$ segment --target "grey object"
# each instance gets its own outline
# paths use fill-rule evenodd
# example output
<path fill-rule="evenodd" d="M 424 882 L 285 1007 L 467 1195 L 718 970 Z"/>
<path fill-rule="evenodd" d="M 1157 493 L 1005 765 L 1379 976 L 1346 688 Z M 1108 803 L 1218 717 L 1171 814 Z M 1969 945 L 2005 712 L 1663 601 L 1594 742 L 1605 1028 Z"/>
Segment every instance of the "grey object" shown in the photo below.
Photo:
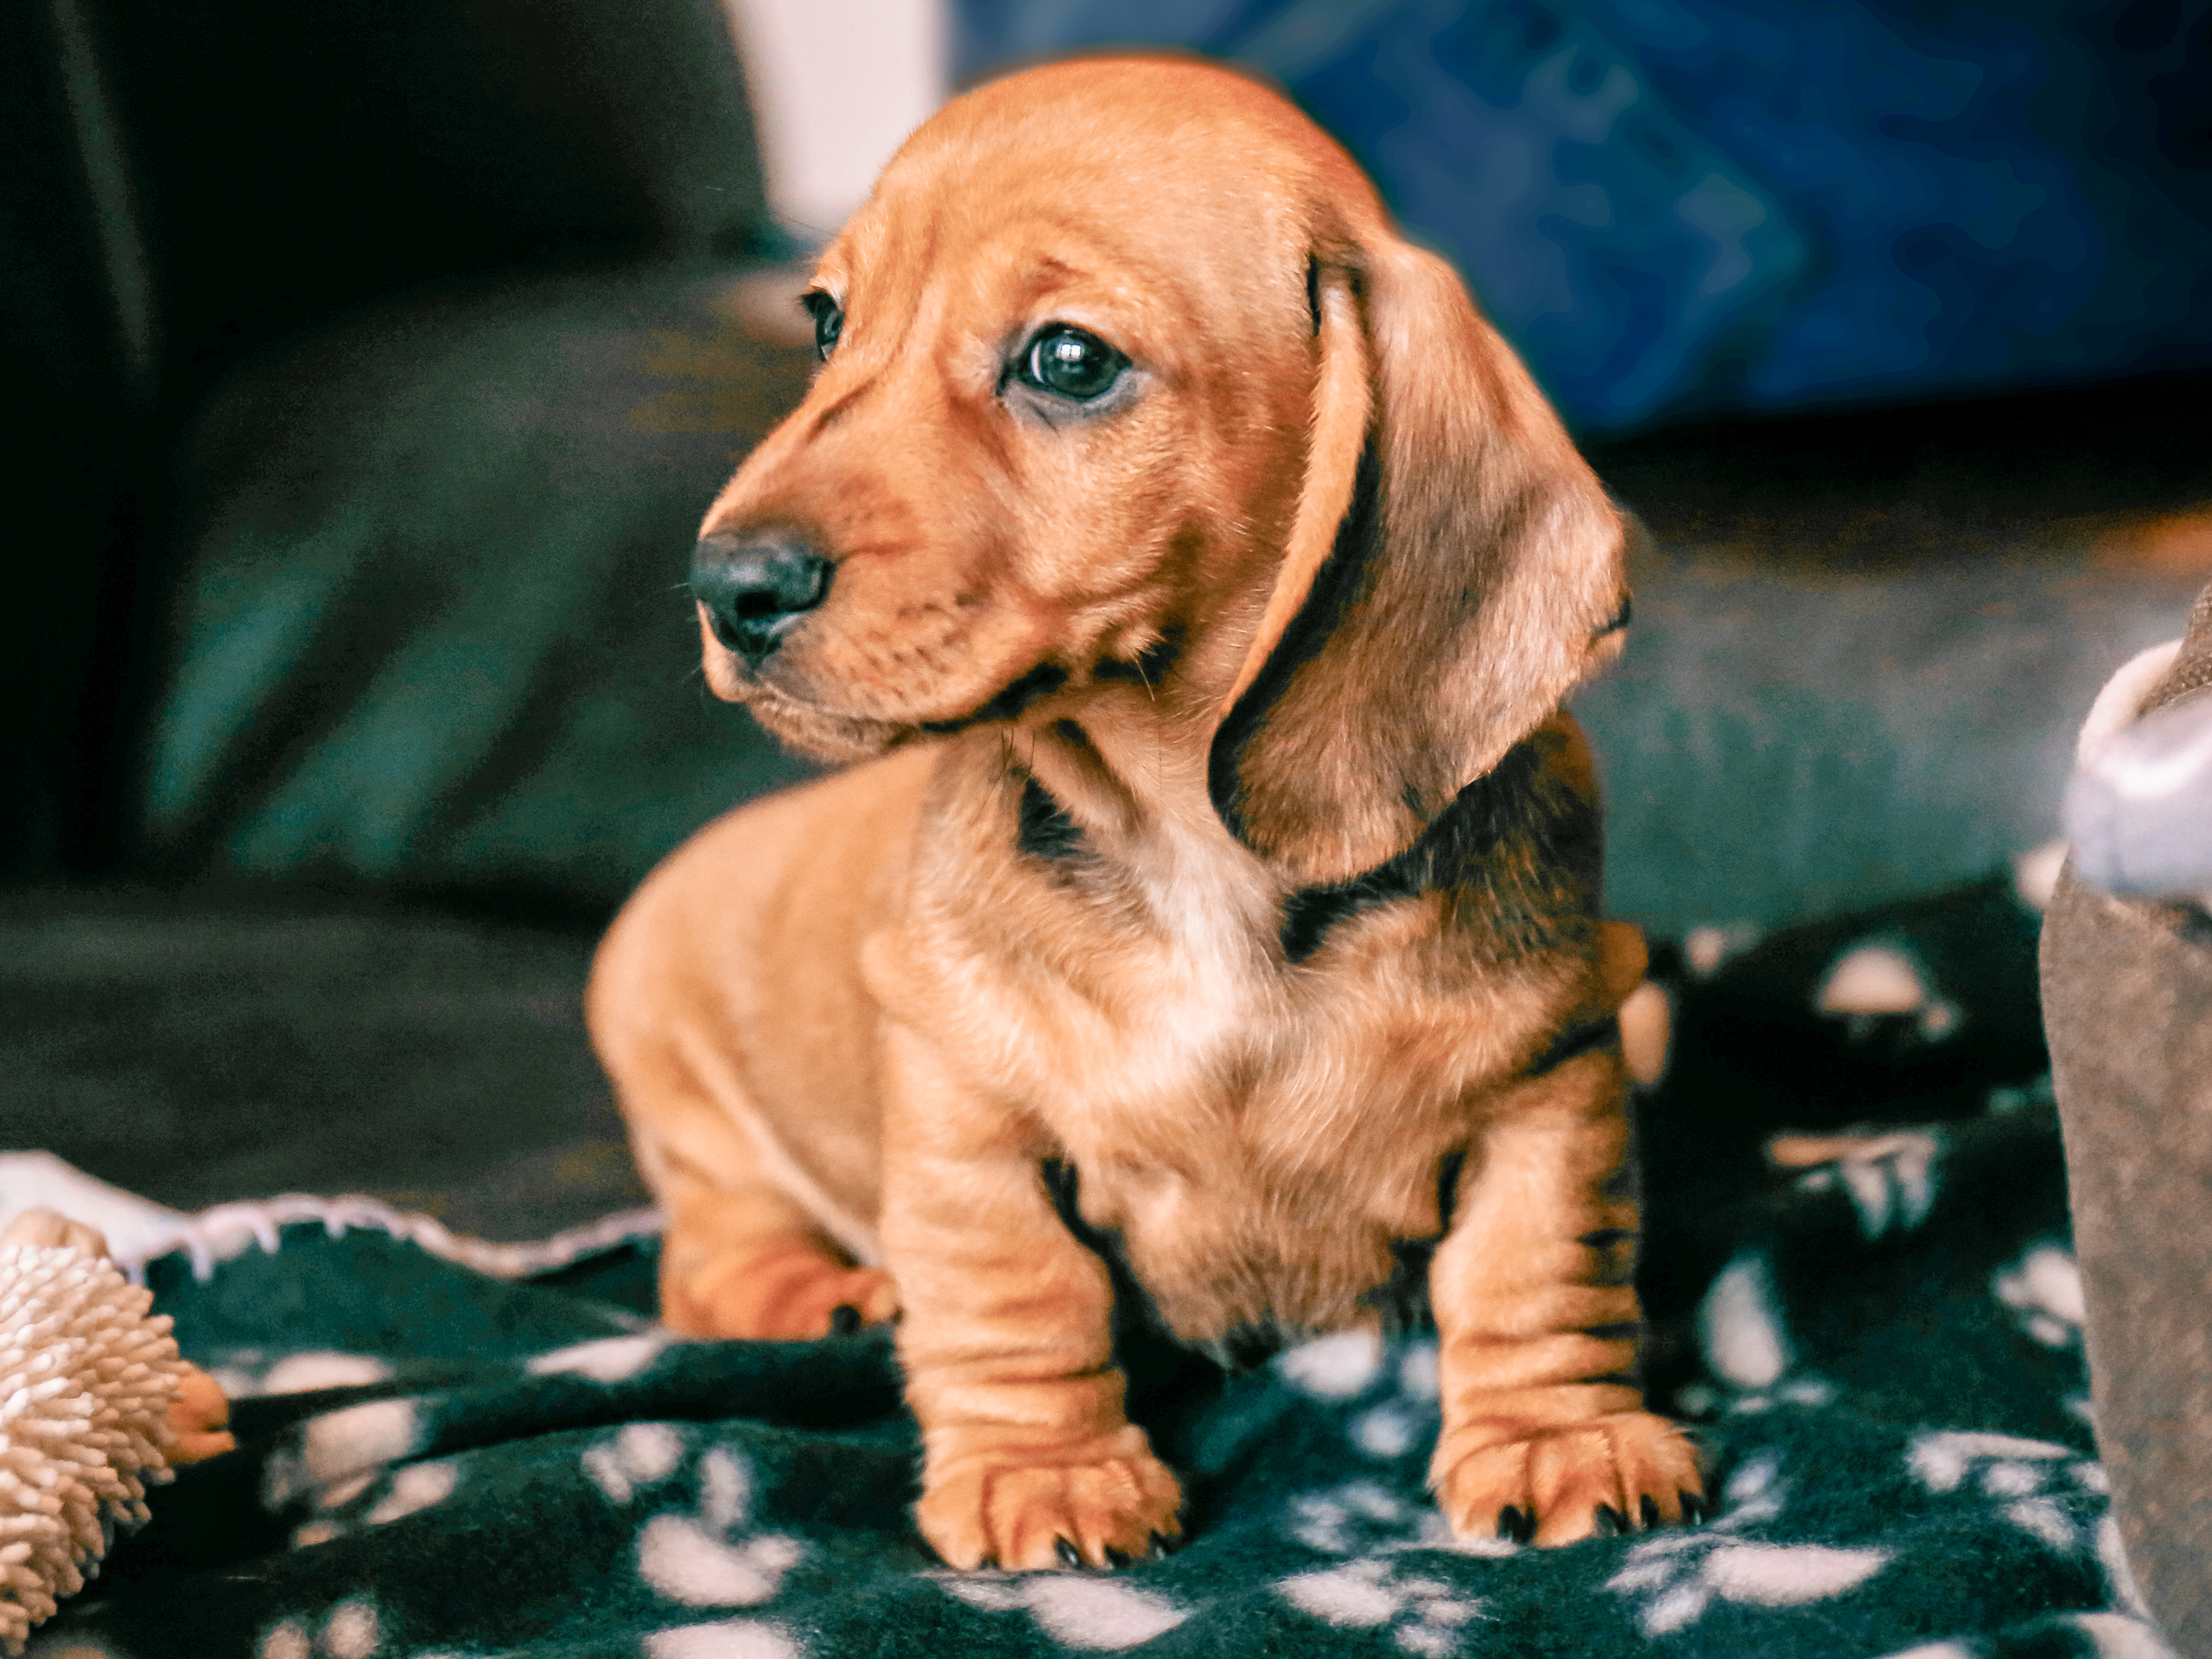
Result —
<path fill-rule="evenodd" d="M 684 271 L 774 247 L 740 64 L 719 0 L 210 0 L 185 8 L 136 0 L 33 0 L 0 12 L 0 367 L 15 406 L 38 413 L 0 457 L 12 518 L 11 602 L 36 622 L 0 654 L 0 695 L 14 714 L 0 734 L 0 879 L 143 875 L 137 798 L 155 674 L 175 591 L 188 582 L 185 520 L 221 482 L 199 470 L 210 390 L 253 382 L 276 430 L 319 419 L 325 437 L 398 412 L 376 400 L 411 351 L 434 375 L 468 346 L 445 337 L 458 294 L 509 290 L 527 296 L 580 271 L 635 290 L 644 309 Z M 369 311 L 384 318 L 379 362 L 313 382 L 271 380 L 270 369 L 303 334 L 344 332 Z M 515 413 L 503 376 L 563 371 L 559 316 L 534 335 L 509 318 L 514 360 L 449 392 Z M 381 506 L 418 523 L 441 503 L 416 501 L 402 477 Z M 312 539 L 316 526 L 294 517 L 275 553 Z M 452 572 L 461 578 L 474 550 L 457 537 Z M 445 477 L 471 457 L 440 455 Z M 528 518 L 537 490 L 513 503 Z"/>
<path fill-rule="evenodd" d="M 2142 1595 L 2179 1655 L 2212 1656 L 2212 1317 L 2206 1296 L 2212 1282 L 2212 918 L 2194 906 L 2116 896 L 2088 884 L 2078 854 L 2062 878 L 2045 924 L 2041 964 L 2044 1012 L 2063 1131 L 2077 1256 L 2081 1268 L 2098 1439 L 2112 1484 L 2114 1513 Z M 2212 676 L 2212 586 L 2194 609 L 2190 633 L 2170 668 L 2141 700 L 2142 726 L 2167 711 L 2194 720 L 2204 711 L 2202 688 Z"/>
<path fill-rule="evenodd" d="M 2201 690 L 2126 724 L 2087 750 L 2067 793 L 2063 817 L 2078 878 L 2111 893 L 2153 898 L 2191 899 L 2212 908 L 2212 690 Z"/>

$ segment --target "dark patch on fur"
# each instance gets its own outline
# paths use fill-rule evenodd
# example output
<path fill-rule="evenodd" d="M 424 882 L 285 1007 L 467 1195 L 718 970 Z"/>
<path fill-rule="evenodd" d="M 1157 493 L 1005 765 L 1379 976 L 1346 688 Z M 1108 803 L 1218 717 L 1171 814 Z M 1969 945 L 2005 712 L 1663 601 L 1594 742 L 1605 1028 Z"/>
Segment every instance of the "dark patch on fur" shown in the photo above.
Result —
<path fill-rule="evenodd" d="M 1108 1271 L 1113 1295 L 1112 1340 L 1115 1359 L 1127 1381 L 1129 1413 L 1134 1420 L 1170 1402 L 1178 1413 L 1201 1409 L 1219 1387 L 1218 1355 L 1210 1365 L 1198 1352 L 1173 1338 L 1152 1297 L 1130 1269 L 1119 1231 L 1095 1227 L 1082 1216 L 1079 1203 L 1080 1176 L 1074 1165 L 1062 1159 L 1048 1158 L 1039 1166 L 1042 1184 L 1057 1215 L 1075 1238 L 1100 1259 Z"/>
<path fill-rule="evenodd" d="M 1627 628 L 1632 621 L 1633 612 L 1632 595 L 1624 592 L 1620 606 L 1613 617 L 1595 633 L 1595 638 L 1601 638 Z"/>
<path fill-rule="evenodd" d="M 1310 257 L 1306 274 L 1306 296 L 1308 301 L 1312 332 L 1316 338 L 1320 335 L 1322 321 L 1319 289 L 1320 283 L 1318 259 Z"/>
<path fill-rule="evenodd" d="M 1361 1304 L 1378 1312 L 1385 1335 L 1413 1334 L 1434 1328 L 1428 1278 L 1436 1252 L 1449 1233 L 1455 1213 L 1458 1188 L 1467 1155 L 1463 1150 L 1455 1150 L 1440 1159 L 1437 1170 L 1437 1231 L 1433 1237 L 1392 1242 L 1393 1268 L 1389 1279 L 1361 1296 Z"/>
<path fill-rule="evenodd" d="M 1377 1312 L 1384 1336 L 1394 1338 L 1417 1334 L 1434 1328 L 1429 1290 L 1429 1274 L 1436 1251 L 1443 1241 L 1441 1235 L 1431 1238 L 1395 1241 L 1390 1246 L 1394 1264 L 1389 1278 L 1361 1295 L 1361 1304 Z"/>
<path fill-rule="evenodd" d="M 1161 637 L 1139 653 L 1133 659 L 1105 659 L 1093 670 L 1094 679 L 1103 682 L 1129 682 L 1155 689 L 1179 657 L 1184 642 L 1184 630 L 1179 626 L 1172 626 L 1162 631 Z"/>
<path fill-rule="evenodd" d="M 1542 743 L 1532 738 L 1512 748 L 1488 774 L 1469 784 L 1402 854 L 1346 882 L 1298 890 L 1285 900 L 1279 939 L 1287 961 L 1303 963 L 1319 950 L 1331 928 L 1371 908 L 1435 891 L 1447 895 L 1447 924 L 1491 934 L 1494 958 L 1510 960 L 1539 948 L 1554 936 L 1561 920 L 1590 907 L 1599 865 L 1601 833 L 1595 808 L 1545 767 Z"/>
<path fill-rule="evenodd" d="M 1018 809 L 1016 847 L 1021 854 L 1056 864 L 1081 856 L 1085 850 L 1082 829 L 1064 807 L 1034 775 L 1024 775 Z"/>
<path fill-rule="evenodd" d="M 1052 1157 L 1041 1161 L 1040 1171 L 1045 1189 L 1060 1221 L 1080 1243 L 1097 1255 L 1108 1268 L 1114 1291 L 1114 1324 L 1117 1350 L 1121 1345 L 1124 1324 L 1132 1321 L 1163 1334 L 1166 1328 L 1152 1302 L 1131 1270 L 1119 1230 L 1096 1226 L 1083 1216 L 1080 1207 L 1080 1175 L 1073 1163 Z"/>
<path fill-rule="evenodd" d="M 1208 794 L 1224 824 L 1241 842 L 1251 847 L 1243 811 L 1241 768 L 1243 750 L 1262 729 L 1272 709 L 1298 671 L 1317 655 L 1368 586 L 1370 551 L 1379 544 L 1380 457 L 1371 437 L 1364 449 L 1357 473 L 1352 500 L 1328 557 L 1322 562 L 1305 600 L 1249 687 L 1216 730 L 1208 757 Z"/>
<path fill-rule="evenodd" d="M 1116 1358 L 1127 1376 L 1133 1395 L 1142 1393 L 1158 1398 L 1164 1386 L 1192 1387 L 1186 1363 L 1200 1355 L 1219 1370 L 1233 1372 L 1255 1369 L 1289 1346 L 1317 1333 L 1267 1320 L 1249 1323 L 1195 1345 L 1181 1342 L 1170 1334 L 1153 1300 L 1130 1267 L 1120 1231 L 1091 1224 L 1080 1212 L 1080 1172 L 1064 1158 L 1047 1158 L 1039 1165 L 1042 1184 L 1058 1217 L 1076 1239 L 1099 1258 L 1108 1270 L 1114 1292 L 1113 1339 Z M 1433 1256 L 1449 1230 L 1465 1153 L 1455 1151 L 1441 1160 L 1438 1173 L 1441 1225 L 1434 1237 L 1392 1243 L 1393 1268 L 1389 1278 L 1361 1296 L 1361 1304 L 1378 1311 L 1385 1334 L 1397 1336 L 1434 1330 L 1427 1279 Z"/>
<path fill-rule="evenodd" d="M 1296 890 L 1285 900 L 1279 938 L 1285 959 L 1299 964 L 1311 957 L 1331 927 L 1365 909 L 1398 899 L 1416 896 L 1421 889 L 1401 884 L 1392 867 L 1397 860 L 1346 884 Z"/>
<path fill-rule="evenodd" d="M 968 716 L 946 721 L 921 721 L 921 729 L 933 735 L 951 735 L 983 723 L 1016 718 L 1034 702 L 1062 689 L 1068 678 L 1067 671 L 1060 665 L 1042 662 L 1018 677 Z"/>
<path fill-rule="evenodd" d="M 1234 1372 L 1254 1370 L 1267 1362 L 1295 1340 L 1295 1334 L 1270 1322 L 1239 1327 L 1200 1346 L 1203 1352 L 1223 1369 Z"/>
<path fill-rule="evenodd" d="M 1455 1213 L 1457 1193 L 1467 1156 L 1463 1149 L 1448 1153 L 1439 1163 L 1437 1206 L 1440 1233 L 1449 1233 Z"/>
<path fill-rule="evenodd" d="M 1537 1076 L 1619 1039 L 1618 1017 L 1610 1013 L 1601 1019 L 1579 1027 L 1572 1027 L 1559 1034 L 1532 1063 L 1526 1075 Z"/>

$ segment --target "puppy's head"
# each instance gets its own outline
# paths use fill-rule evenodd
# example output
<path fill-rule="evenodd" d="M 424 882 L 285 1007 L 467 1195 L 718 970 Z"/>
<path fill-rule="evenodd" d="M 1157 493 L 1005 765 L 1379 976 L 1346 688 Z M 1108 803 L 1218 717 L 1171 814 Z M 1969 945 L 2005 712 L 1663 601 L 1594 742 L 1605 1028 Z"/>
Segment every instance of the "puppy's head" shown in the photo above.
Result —
<path fill-rule="evenodd" d="M 1619 522 L 1540 397 L 1442 263 L 1397 239 L 1369 184 L 1339 149 L 1275 94 L 1221 69 L 1169 59 L 1092 59 L 1030 71 L 968 94 L 922 127 L 887 168 L 871 201 L 823 257 L 810 301 L 825 363 L 805 402 L 747 461 L 708 514 L 694 570 L 708 681 L 793 744 L 835 757 L 868 753 L 914 735 L 1049 709 L 1105 686 L 1173 679 L 1171 708 L 1212 729 L 1211 791 L 1224 820 L 1249 845 L 1302 881 L 1333 880 L 1390 857 L 1595 665 L 1622 602 Z"/>

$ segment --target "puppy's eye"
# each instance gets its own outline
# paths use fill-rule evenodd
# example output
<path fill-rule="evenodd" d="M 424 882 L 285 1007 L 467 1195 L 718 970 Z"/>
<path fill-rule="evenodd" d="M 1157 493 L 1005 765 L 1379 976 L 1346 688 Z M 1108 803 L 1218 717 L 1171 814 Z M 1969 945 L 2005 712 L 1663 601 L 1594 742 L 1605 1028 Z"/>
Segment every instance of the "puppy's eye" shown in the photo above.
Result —
<path fill-rule="evenodd" d="M 801 302 L 814 320 L 816 349 L 819 358 L 826 362 L 836 347 L 842 332 L 844 312 L 834 298 L 826 292 L 818 289 L 809 291 L 802 296 Z"/>
<path fill-rule="evenodd" d="M 1095 336 L 1071 325 L 1053 325 L 1042 331 L 1030 344 L 1018 371 L 1024 382 L 1076 401 L 1090 401 L 1109 391 L 1128 365 L 1128 358 Z"/>

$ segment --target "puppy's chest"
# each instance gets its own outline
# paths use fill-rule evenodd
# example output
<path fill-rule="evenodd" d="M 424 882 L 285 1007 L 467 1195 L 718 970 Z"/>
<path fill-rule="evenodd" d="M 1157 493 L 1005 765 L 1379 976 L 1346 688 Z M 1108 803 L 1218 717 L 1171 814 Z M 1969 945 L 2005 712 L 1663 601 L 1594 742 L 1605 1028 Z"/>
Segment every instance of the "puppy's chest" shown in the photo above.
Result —
<path fill-rule="evenodd" d="M 1164 1001 L 1132 1012 L 1125 1056 L 1036 1107 L 1056 1148 L 1064 1214 L 1094 1243 L 1125 1267 L 1163 1326 L 1186 1341 L 1243 1340 L 1234 1334 L 1334 1329 L 1382 1311 L 1411 1243 L 1435 1238 L 1446 1224 L 1442 1186 L 1475 1131 L 1472 1104 L 1507 1043 L 1488 1042 L 1468 1011 L 1401 1005 L 1386 1032 L 1350 1013 L 1375 995 L 1375 987 L 1345 974 L 1340 1000 L 1249 992 L 1244 1018 L 1150 1045 L 1146 1033 L 1177 1018 L 1180 1005 Z"/>
<path fill-rule="evenodd" d="M 1525 1065 L 1564 1016 L 1586 969 L 1595 886 L 1571 837 L 1522 806 L 1530 791 L 1522 779 L 1502 810 L 1478 790 L 1392 865 L 1335 887 L 1291 893 L 1224 836 L 1154 823 L 1127 842 L 1086 830 L 1032 781 L 1007 787 L 996 812 L 975 815 L 973 858 L 939 867 L 972 878 L 922 886 L 919 911 L 945 981 L 963 988 L 933 1027 L 957 1069 L 1030 1119 L 1046 1156 L 1066 1172 L 1082 1224 L 1111 1244 L 1176 1334 L 1203 1341 L 1243 1328 L 1328 1328 L 1358 1320 L 1399 1267 L 1402 1246 L 1442 1231 L 1441 1176 L 1470 1146 L 1489 1094 Z M 1014 842 L 1011 860 L 988 843 L 997 834 Z"/>
<path fill-rule="evenodd" d="M 1176 1334 L 1201 1341 L 1243 1328 L 1329 1328 L 1356 1320 L 1394 1272 L 1400 1246 L 1441 1231 L 1440 1174 L 1469 1144 L 1484 1089 L 1509 1074 L 1553 1008 L 1518 977 L 1483 976 L 1439 925 L 1436 900 L 1412 897 L 1368 915 L 1301 964 L 1269 948 L 1279 911 L 1216 907 L 1194 894 L 1176 917 L 1060 975 L 1041 974 L 1009 994 L 999 1012 L 1036 1064 L 1018 1090 L 1069 1176 L 1085 1225 L 1106 1237 Z"/>
<path fill-rule="evenodd" d="M 1178 1124 L 1214 1143 L 1228 1137 L 1261 1158 L 1285 1137 L 1310 1143 L 1352 1134 L 1371 1112 L 1343 1109 L 1389 1107 L 1401 1116 L 1423 1097 L 1452 1097 L 1493 1052 L 1476 1011 L 1489 997 L 1458 941 L 1442 937 L 1437 895 L 1413 895 L 1347 922 L 1329 950 L 1287 961 L 1279 943 L 1285 910 L 1274 894 L 1213 878 L 1202 866 L 1100 902 L 1079 893 L 1055 896 L 1079 948 L 1049 961 L 1027 957 L 1014 975 L 998 975 L 997 1024 L 1034 1063 L 1023 1091 L 1036 1109 L 1073 1133 L 1084 1123 L 1102 1137 L 1164 1148 L 1178 1139 Z"/>
<path fill-rule="evenodd" d="M 1438 860 L 1287 895 L 1243 855 L 1225 856 L 1201 838 L 1156 835 L 1139 855 L 1015 870 L 1030 890 L 1007 909 L 1033 919 L 1031 937 L 1045 945 L 1008 958 L 995 938 L 969 933 L 969 982 L 994 988 L 983 1031 L 1012 1036 L 1024 1101 L 1066 1139 L 1117 1158 L 1141 1147 L 1167 1159 L 1186 1141 L 1233 1147 L 1247 1166 L 1287 1177 L 1316 1164 L 1373 1154 L 1460 1117 L 1468 1090 L 1507 1066 L 1556 1009 L 1559 964 L 1574 957 L 1588 921 L 1584 893 L 1559 890 L 1540 860 L 1519 862 L 1543 872 L 1547 885 L 1533 903 L 1528 884 L 1492 879 L 1494 860 Z"/>
<path fill-rule="evenodd" d="M 1504 1069 L 1522 1036 L 1479 995 L 1451 1000 L 1392 982 L 1414 975 L 1350 970 L 1300 976 L 1295 984 L 1263 974 L 1197 981 L 1188 998 L 1164 995 L 1133 1005 L 1091 1071 L 1037 1097 L 1034 1109 L 1089 1182 L 1087 1207 L 1102 1224 L 1123 1227 L 1187 1200 L 1230 1211 L 1375 1216 L 1413 1234 L 1433 1224 L 1433 1172 L 1437 1158 L 1468 1139 L 1472 1097 Z"/>

